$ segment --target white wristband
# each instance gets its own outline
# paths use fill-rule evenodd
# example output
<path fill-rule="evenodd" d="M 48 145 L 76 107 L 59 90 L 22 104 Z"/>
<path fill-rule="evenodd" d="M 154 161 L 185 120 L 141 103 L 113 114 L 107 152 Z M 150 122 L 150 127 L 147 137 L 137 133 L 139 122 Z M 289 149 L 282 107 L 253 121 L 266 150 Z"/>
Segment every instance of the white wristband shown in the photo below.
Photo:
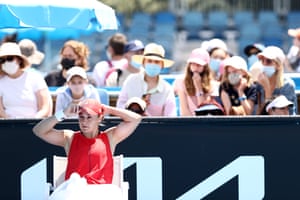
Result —
<path fill-rule="evenodd" d="M 60 121 L 64 120 L 65 116 L 65 115 L 63 111 L 64 110 L 59 110 L 61 111 L 56 112 L 54 115 L 56 119 L 60 122 Z"/>

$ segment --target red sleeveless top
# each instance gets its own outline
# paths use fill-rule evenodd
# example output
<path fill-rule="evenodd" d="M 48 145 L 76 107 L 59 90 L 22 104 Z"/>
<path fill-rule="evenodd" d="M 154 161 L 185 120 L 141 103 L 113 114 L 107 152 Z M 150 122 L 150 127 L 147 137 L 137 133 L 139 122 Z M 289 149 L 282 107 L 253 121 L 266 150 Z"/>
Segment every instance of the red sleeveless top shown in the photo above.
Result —
<path fill-rule="evenodd" d="M 65 176 L 65 180 L 69 179 L 71 174 L 76 171 L 81 177 L 86 177 L 88 184 L 111 184 L 113 175 L 113 159 L 108 138 L 106 134 L 101 133 L 95 138 L 87 138 L 79 132 L 76 132 L 73 137 L 69 152 L 68 159 L 68 163 Z"/>

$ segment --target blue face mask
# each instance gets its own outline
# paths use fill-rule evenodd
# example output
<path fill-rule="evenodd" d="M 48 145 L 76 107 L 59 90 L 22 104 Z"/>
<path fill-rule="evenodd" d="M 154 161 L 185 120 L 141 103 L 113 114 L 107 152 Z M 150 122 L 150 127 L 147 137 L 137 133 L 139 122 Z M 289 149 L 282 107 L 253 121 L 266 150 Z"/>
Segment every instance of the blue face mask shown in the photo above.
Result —
<path fill-rule="evenodd" d="M 221 60 L 217 59 L 210 59 L 210 61 L 209 65 L 212 70 L 213 71 L 218 73 L 219 71 Z"/>
<path fill-rule="evenodd" d="M 258 57 L 256 55 L 252 55 L 248 57 L 248 69 L 256 62 L 258 61 Z"/>
<path fill-rule="evenodd" d="M 267 77 L 271 77 L 275 72 L 276 71 L 274 67 L 273 66 L 269 66 L 263 65 L 263 72 Z"/>
<path fill-rule="evenodd" d="M 148 76 L 153 77 L 154 77 L 160 74 L 161 68 L 161 66 L 156 64 L 148 63 L 146 64 L 145 65 L 145 72 Z"/>
<path fill-rule="evenodd" d="M 141 66 L 142 65 L 133 61 L 132 62 L 131 60 L 130 65 L 137 69 L 139 69 Z"/>

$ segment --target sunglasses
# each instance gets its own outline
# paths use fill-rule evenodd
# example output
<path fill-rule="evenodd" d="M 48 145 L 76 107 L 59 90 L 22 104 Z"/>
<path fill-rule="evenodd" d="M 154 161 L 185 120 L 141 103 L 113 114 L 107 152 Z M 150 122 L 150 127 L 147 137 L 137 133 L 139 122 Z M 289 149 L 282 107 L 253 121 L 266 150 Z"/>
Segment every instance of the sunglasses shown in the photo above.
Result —
<path fill-rule="evenodd" d="M 15 56 L 6 56 L 8 57 L 4 57 L 0 58 L 0 64 L 2 64 L 6 62 L 6 61 L 10 62 L 14 60 Z"/>

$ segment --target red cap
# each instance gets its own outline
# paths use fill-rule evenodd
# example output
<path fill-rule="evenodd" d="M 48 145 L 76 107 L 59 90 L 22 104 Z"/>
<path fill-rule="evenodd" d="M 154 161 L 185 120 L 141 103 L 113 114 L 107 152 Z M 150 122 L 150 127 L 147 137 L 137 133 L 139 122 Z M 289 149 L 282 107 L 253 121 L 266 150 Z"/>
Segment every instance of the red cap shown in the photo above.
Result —
<path fill-rule="evenodd" d="M 104 111 L 104 108 L 101 103 L 100 104 L 97 100 L 93 99 L 87 99 L 80 102 L 79 107 L 80 110 L 78 111 L 81 112 L 83 110 L 89 114 L 93 115 L 97 114 L 98 115 L 102 115 Z"/>

